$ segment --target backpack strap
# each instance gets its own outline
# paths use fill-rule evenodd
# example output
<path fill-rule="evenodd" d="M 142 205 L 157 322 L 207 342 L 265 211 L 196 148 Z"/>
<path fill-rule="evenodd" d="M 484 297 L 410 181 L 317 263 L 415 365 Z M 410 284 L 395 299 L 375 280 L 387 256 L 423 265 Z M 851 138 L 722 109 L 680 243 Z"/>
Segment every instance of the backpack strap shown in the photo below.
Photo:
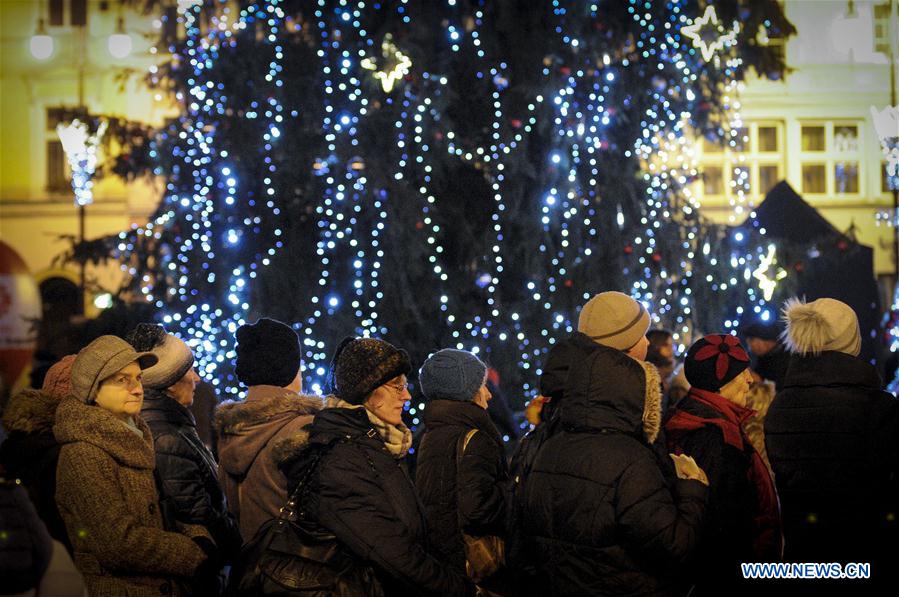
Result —
<path fill-rule="evenodd" d="M 460 507 L 459 509 L 461 489 L 460 476 L 462 459 L 466 449 L 474 435 L 477 433 L 478 429 L 469 429 L 466 434 L 460 437 L 457 444 L 456 457 L 456 500 L 457 522 L 461 533 L 463 526 Z"/>

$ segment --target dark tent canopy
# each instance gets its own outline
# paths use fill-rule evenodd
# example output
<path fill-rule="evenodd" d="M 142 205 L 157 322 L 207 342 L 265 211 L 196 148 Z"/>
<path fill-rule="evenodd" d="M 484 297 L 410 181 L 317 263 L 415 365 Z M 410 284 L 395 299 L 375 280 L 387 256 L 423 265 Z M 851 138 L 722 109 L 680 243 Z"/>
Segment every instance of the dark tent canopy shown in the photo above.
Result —
<path fill-rule="evenodd" d="M 880 327 L 880 302 L 878 288 L 874 273 L 872 247 L 857 243 L 854 239 L 839 231 L 814 208 L 802 199 L 786 181 L 780 181 L 767 195 L 765 199 L 755 210 L 755 217 L 747 219 L 741 227 L 765 230 L 765 236 L 777 245 L 781 264 L 794 278 L 792 286 L 796 294 L 809 300 L 826 297 L 838 299 L 852 307 L 858 316 L 862 337 L 862 359 L 871 360 L 879 358 L 882 343 L 878 331 Z"/>

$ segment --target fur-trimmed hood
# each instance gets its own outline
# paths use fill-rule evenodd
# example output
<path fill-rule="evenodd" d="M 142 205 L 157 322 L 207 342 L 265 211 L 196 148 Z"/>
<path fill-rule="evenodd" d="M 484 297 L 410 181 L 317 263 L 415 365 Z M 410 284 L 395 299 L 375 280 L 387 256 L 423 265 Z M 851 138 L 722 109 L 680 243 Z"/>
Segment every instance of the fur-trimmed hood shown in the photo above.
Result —
<path fill-rule="evenodd" d="M 214 422 L 219 441 L 220 465 L 230 474 L 244 477 L 260 452 L 269 445 L 273 437 L 288 423 L 298 417 L 314 415 L 323 407 L 322 397 L 312 395 L 301 395 L 286 389 L 273 386 L 251 386 L 245 402 L 227 401 L 217 407 Z M 303 447 L 308 440 L 308 432 L 300 430 L 285 438 L 278 439 L 270 448 L 276 462 Z"/>
<path fill-rule="evenodd" d="M 661 379 L 656 368 L 652 364 L 634 359 L 620 351 L 597 344 L 581 333 L 575 333 L 570 341 L 582 351 L 584 356 L 571 364 L 565 392 L 565 400 L 562 410 L 562 423 L 566 428 L 611 431 L 616 431 L 632 435 L 642 435 L 642 439 L 649 444 L 654 443 L 661 429 Z"/>
<path fill-rule="evenodd" d="M 7 432 L 18 431 L 24 433 L 52 433 L 53 426 L 55 421 L 55 415 L 60 399 L 47 392 L 34 389 L 26 389 L 12 397 L 3 412 L 2 423 Z"/>

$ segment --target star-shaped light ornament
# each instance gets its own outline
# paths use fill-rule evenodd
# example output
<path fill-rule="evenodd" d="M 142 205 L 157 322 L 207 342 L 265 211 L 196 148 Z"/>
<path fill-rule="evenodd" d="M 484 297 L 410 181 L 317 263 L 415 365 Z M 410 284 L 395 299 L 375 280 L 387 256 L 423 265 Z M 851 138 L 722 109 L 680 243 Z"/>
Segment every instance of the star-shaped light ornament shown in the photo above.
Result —
<path fill-rule="evenodd" d="M 362 68 L 373 71 L 373 77 L 381 82 L 382 87 L 385 92 L 390 93 L 396 82 L 408 74 L 412 65 L 411 59 L 400 51 L 393 41 L 392 35 L 387 33 L 382 41 L 381 50 L 383 61 L 383 68 L 379 69 L 377 62 L 371 58 L 365 58 L 361 63 Z"/>
<path fill-rule="evenodd" d="M 763 294 L 765 300 L 770 302 L 779 281 L 787 277 L 787 272 L 777 266 L 776 257 L 776 248 L 772 243 L 768 247 L 768 253 L 761 260 L 758 268 L 753 271 L 753 277 L 759 281 L 759 287 Z"/>
<path fill-rule="evenodd" d="M 719 20 L 713 6 L 708 4 L 702 17 L 697 18 L 691 24 L 680 28 L 683 35 L 693 40 L 693 45 L 701 50 L 701 54 L 706 62 L 710 62 L 716 53 L 736 41 L 737 23 L 732 30 L 726 30 Z"/>

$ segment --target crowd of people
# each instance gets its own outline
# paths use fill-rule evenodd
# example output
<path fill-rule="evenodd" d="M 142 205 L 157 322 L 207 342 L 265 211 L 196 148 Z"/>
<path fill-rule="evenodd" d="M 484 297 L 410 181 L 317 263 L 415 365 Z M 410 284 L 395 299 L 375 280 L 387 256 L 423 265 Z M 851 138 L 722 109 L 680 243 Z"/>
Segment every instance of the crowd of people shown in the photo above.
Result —
<path fill-rule="evenodd" d="M 581 309 L 576 333 L 555 343 L 543 363 L 538 396 L 527 408 L 532 427 L 508 462 L 502 436 L 489 415 L 488 365 L 471 352 L 444 347 L 421 364 L 417 377 L 426 404 L 413 474 L 406 465 L 414 437 L 402 418 L 411 397 L 408 378 L 414 367 L 405 351 L 377 338 L 347 338 L 338 346 L 331 363 L 332 392 L 326 396 L 302 394 L 300 341 L 291 326 L 266 318 L 237 329 L 235 371 L 247 397 L 217 405 L 214 421 L 215 452 L 202 440 L 190 409 L 199 379 L 189 345 L 157 324 L 141 324 L 126 337 L 102 336 L 50 368 L 42 388 L 25 390 L 12 398 L 1 415 L 7 437 L 0 449 L 0 593 L 104 596 L 301 594 L 352 595 L 721 595 L 830 590 L 892 595 L 899 580 L 899 400 L 884 391 L 875 367 L 859 358 L 861 338 L 855 312 L 838 300 L 790 301 L 783 308 L 783 330 L 772 324 L 744 328 L 747 347 L 733 334 L 709 334 L 694 341 L 680 364 L 669 332 L 650 329 L 651 316 L 642 304 L 617 291 L 594 295 Z M 741 562 L 870 562 L 870 579 L 850 581 L 767 581 L 743 578 Z"/>

